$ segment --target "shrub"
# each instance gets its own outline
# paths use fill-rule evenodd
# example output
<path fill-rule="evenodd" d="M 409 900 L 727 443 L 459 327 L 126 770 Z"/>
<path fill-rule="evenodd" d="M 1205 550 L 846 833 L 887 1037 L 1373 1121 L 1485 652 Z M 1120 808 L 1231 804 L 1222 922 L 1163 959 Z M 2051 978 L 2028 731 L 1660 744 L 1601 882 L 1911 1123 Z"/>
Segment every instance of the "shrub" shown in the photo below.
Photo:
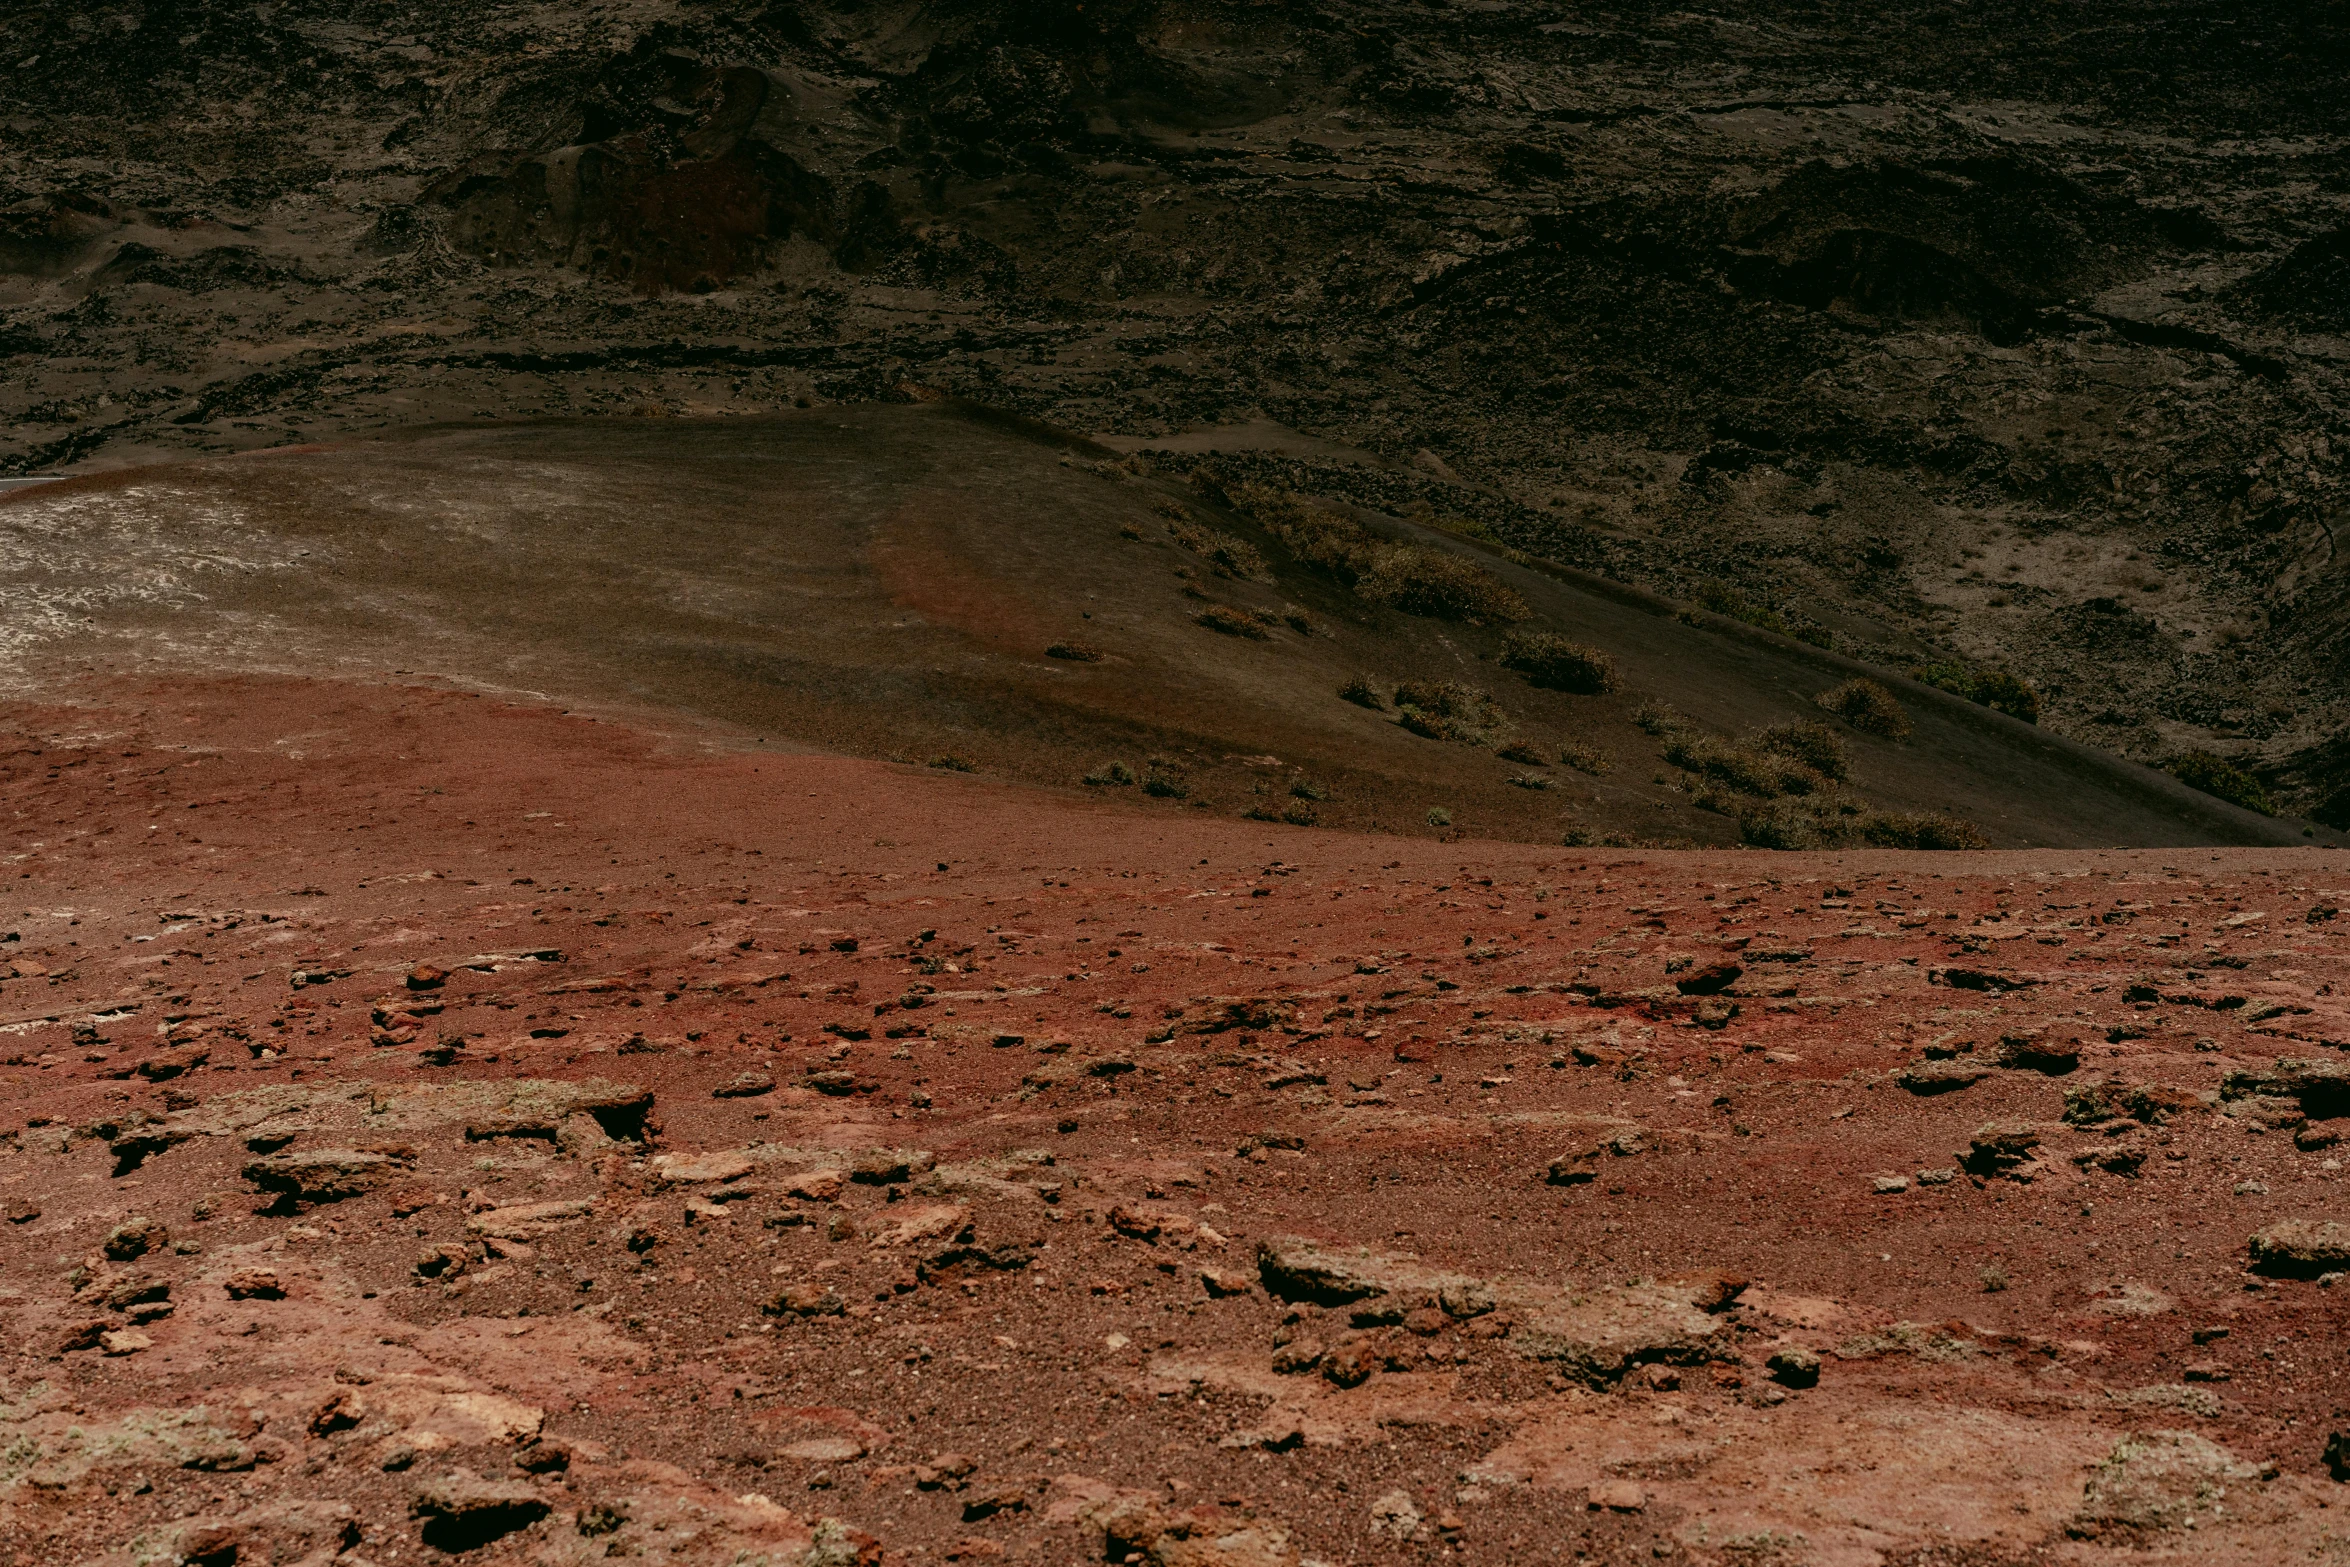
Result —
<path fill-rule="evenodd" d="M 1385 711 L 1386 704 L 1367 675 L 1356 674 L 1338 689 L 1338 695 L 1345 700 L 1375 711 Z"/>
<path fill-rule="evenodd" d="M 1449 809 L 1440 806 L 1433 807 L 1427 812 L 1426 821 L 1429 826 L 1439 828 L 1448 827 L 1453 824 L 1453 817 Z"/>
<path fill-rule="evenodd" d="M 1865 815 L 1858 824 L 1859 837 L 1878 847 L 1926 850 L 1963 850 L 1988 848 L 1990 843 L 1976 826 L 1959 818 L 1939 813 L 1896 813 L 1884 812 Z"/>
<path fill-rule="evenodd" d="M 1049 645 L 1046 651 L 1048 657 L 1064 660 L 1089 663 L 1101 661 L 1105 656 L 1102 650 L 1082 642 L 1071 640 L 1063 640 Z"/>
<path fill-rule="evenodd" d="M 978 770 L 976 761 L 962 754 L 950 752 L 931 757 L 927 764 L 931 768 L 972 774 Z"/>
<path fill-rule="evenodd" d="M 1501 759 L 1527 765 L 1540 766 L 1548 765 L 1550 759 L 1528 741 L 1516 740 L 1499 749 L 1496 754 Z"/>
<path fill-rule="evenodd" d="M 1636 725 L 1651 735 L 1664 735 L 1687 727 L 1687 720 L 1669 705 L 1658 703 L 1645 703 L 1633 715 Z"/>
<path fill-rule="evenodd" d="M 1143 793 L 1154 798 L 1181 799 L 1188 797 L 1190 791 L 1187 780 L 1178 773 L 1171 771 L 1162 771 L 1155 767 L 1144 775 L 1142 785 Z"/>
<path fill-rule="evenodd" d="M 1476 564 L 1451 552 L 1410 543 L 1382 542 L 1370 552 L 1370 569 L 1362 573 L 1354 587 L 1360 595 L 1413 616 L 1450 620 L 1525 620 L 1532 612 L 1518 594 Z"/>
<path fill-rule="evenodd" d="M 1878 682 L 1856 677 L 1820 694 L 1815 700 L 1815 705 L 1840 717 L 1857 730 L 1890 738 L 1906 737 L 1912 730 L 1905 710 L 1892 693 Z"/>
<path fill-rule="evenodd" d="M 2168 763 L 2166 769 L 2176 778 L 2197 790 L 2264 815 L 2275 815 L 2273 804 L 2258 778 L 2208 750 L 2196 749 L 2187 752 Z"/>
<path fill-rule="evenodd" d="M 1208 560 L 1218 575 L 1252 581 L 1268 581 L 1270 574 L 1262 554 L 1244 540 L 1187 519 L 1168 522 L 1167 531 L 1179 546 Z"/>
<path fill-rule="evenodd" d="M 1255 485 L 1242 485 L 1231 497 L 1307 566 L 1346 584 L 1363 598 L 1411 614 L 1433 618 L 1521 621 L 1532 613 L 1521 596 L 1464 556 L 1418 543 L 1384 538 L 1342 514 L 1314 505 L 1297 495 Z"/>
<path fill-rule="evenodd" d="M 1281 814 L 1281 819 L 1287 824 L 1297 826 L 1318 826 L 1318 815 L 1313 806 L 1301 800 L 1291 803 Z"/>
<path fill-rule="evenodd" d="M 1270 803 L 1260 801 L 1252 805 L 1244 814 L 1245 819 L 1270 823 L 1282 821 L 1282 813 Z"/>
<path fill-rule="evenodd" d="M 2030 723 L 2036 723 L 2040 710 L 2040 697 L 2031 686 L 2005 670 L 1981 670 L 1954 661 L 1921 665 L 1910 672 L 1914 679 Z"/>
<path fill-rule="evenodd" d="M 1840 738 L 1823 724 L 1800 720 L 1763 729 L 1756 734 L 1753 743 L 1760 748 L 1801 762 L 1828 778 L 1841 781 L 1849 777 L 1849 756 Z"/>
<path fill-rule="evenodd" d="M 1612 656 L 1601 650 L 1577 643 L 1553 632 L 1513 630 L 1505 640 L 1501 663 L 1525 675 L 1536 686 L 1583 694 L 1603 694 L 1615 691 L 1619 683 Z"/>
<path fill-rule="evenodd" d="M 1612 770 L 1614 763 L 1612 754 L 1603 749 L 1585 742 L 1570 741 L 1562 745 L 1557 759 L 1562 763 L 1593 776 L 1603 776 Z"/>
<path fill-rule="evenodd" d="M 1514 786 L 1531 790 L 1546 790 L 1552 787 L 1552 779 L 1546 775 L 1538 774 L 1518 774 L 1510 777 L 1507 782 Z"/>
<path fill-rule="evenodd" d="M 1755 604 L 1734 586 L 1716 580 L 1701 584 L 1697 593 L 1698 602 L 1713 612 L 1738 621 L 1783 634 L 1787 633 L 1789 628 L 1783 617 L 1769 608 Z"/>
<path fill-rule="evenodd" d="M 1121 525 L 1119 531 L 1121 537 L 1131 541 L 1141 541 L 1145 536 L 1142 529 L 1132 524 Z"/>
<path fill-rule="evenodd" d="M 1427 738 L 1477 745 L 1490 744 L 1492 730 L 1505 721 L 1505 715 L 1484 690 L 1456 682 L 1407 681 L 1397 684 L 1395 698 L 1403 728 Z"/>
<path fill-rule="evenodd" d="M 1698 731 L 1672 732 L 1663 748 L 1664 758 L 1673 765 L 1746 794 L 1769 798 L 1787 794 L 1808 795 L 1825 787 L 1828 779 L 1806 763 Z"/>
<path fill-rule="evenodd" d="M 1083 783 L 1093 786 L 1132 786 L 1138 779 L 1133 770 L 1122 761 L 1113 760 L 1097 771 L 1084 776 Z"/>
<path fill-rule="evenodd" d="M 1194 615 L 1193 623 L 1221 634 L 1259 640 L 1266 640 L 1269 634 L 1264 626 L 1252 615 L 1221 605 L 1211 607 Z"/>
<path fill-rule="evenodd" d="M 1819 819 L 1793 801 L 1777 800 L 1762 806 L 1750 808 L 1738 815 L 1741 840 L 1757 847 L 1787 850 L 1821 846 L 1822 836 Z"/>
<path fill-rule="evenodd" d="M 1299 606 L 1289 605 L 1284 607 L 1279 618 L 1292 629 L 1303 636 L 1312 637 L 1318 633 L 1318 626 L 1308 613 Z"/>
<path fill-rule="evenodd" d="M 1326 801 L 1329 797 L 1326 789 L 1306 779 L 1301 778 L 1292 782 L 1289 793 L 1297 800 L 1312 802 Z"/>
<path fill-rule="evenodd" d="M 1561 841 L 1564 847 L 1582 847 L 1591 845 L 1594 841 L 1594 836 L 1588 827 L 1578 824 L 1571 824 L 1564 831 Z"/>

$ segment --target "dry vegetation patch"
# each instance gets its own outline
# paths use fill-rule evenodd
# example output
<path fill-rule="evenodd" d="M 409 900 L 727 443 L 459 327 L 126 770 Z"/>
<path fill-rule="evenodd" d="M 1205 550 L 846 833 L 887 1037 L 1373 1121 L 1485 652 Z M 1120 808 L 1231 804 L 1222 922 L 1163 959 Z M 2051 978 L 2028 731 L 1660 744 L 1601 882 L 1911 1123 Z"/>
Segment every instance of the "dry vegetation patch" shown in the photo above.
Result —
<path fill-rule="evenodd" d="M 1493 743 L 1494 732 L 1506 722 L 1506 716 L 1487 692 L 1464 683 L 1439 681 L 1403 681 L 1395 687 L 1395 701 L 1403 728 L 1426 738 L 1481 746 Z"/>
<path fill-rule="evenodd" d="M 1814 701 L 1817 706 L 1839 717 L 1856 729 L 1889 738 L 1903 738 L 1912 731 L 1907 712 L 1889 690 L 1873 680 L 1857 677 L 1820 694 Z"/>
<path fill-rule="evenodd" d="M 1437 619 L 1516 622 L 1530 618 L 1531 610 L 1520 595 L 1468 558 L 1437 547 L 1380 536 L 1350 518 L 1295 495 L 1256 485 L 1242 485 L 1229 492 L 1232 500 L 1283 543 L 1300 562 L 1349 586 L 1361 598 L 1414 615 Z"/>
<path fill-rule="evenodd" d="M 1556 633 L 1517 629 L 1508 634 L 1500 661 L 1504 666 L 1522 674 L 1535 686 L 1582 694 L 1605 694 L 1617 690 L 1620 684 L 1612 656 L 1602 650 L 1572 641 Z"/>

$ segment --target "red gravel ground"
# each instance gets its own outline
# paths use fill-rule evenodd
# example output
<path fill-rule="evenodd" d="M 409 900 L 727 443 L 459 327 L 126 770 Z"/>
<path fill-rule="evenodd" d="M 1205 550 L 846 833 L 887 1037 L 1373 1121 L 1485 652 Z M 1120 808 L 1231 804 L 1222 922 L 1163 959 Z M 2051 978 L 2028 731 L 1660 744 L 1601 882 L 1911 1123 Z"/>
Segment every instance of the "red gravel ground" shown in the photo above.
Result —
<path fill-rule="evenodd" d="M 2343 866 L 2326 850 L 1902 855 L 1659 854 L 1369 837 L 1129 809 L 981 778 L 757 748 L 442 690 L 283 680 L 134 685 L 90 680 L 67 698 L 0 711 L 8 823 L 1 946 L 0 1561 L 659 1560 L 699 1563 L 1140 1560 L 1170 1567 L 1421 1561 L 1940 1563 L 2317 1560 L 2344 1549 L 2326 1455 L 2344 1391 L 2341 1195 Z"/>

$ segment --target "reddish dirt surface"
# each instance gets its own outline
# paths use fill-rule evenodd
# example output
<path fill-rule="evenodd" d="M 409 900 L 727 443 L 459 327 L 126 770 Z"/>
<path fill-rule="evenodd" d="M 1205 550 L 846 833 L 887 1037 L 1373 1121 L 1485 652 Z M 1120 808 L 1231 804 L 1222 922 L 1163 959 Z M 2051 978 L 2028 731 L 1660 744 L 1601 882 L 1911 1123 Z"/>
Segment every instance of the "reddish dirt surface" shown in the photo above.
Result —
<path fill-rule="evenodd" d="M 1961 1563 L 2324 1560 L 2345 1548 L 2325 1453 L 2344 1401 L 2342 1239 L 2292 1223 L 2350 1219 L 2341 1186 L 2343 862 L 2328 850 L 1909 855 L 1656 854 L 1402 840 L 1161 815 L 925 770 L 729 746 L 442 690 L 268 681 L 90 682 L 0 715 L 8 828 L 1 974 L 0 1561 L 92 1561 L 876 1561 Z"/>

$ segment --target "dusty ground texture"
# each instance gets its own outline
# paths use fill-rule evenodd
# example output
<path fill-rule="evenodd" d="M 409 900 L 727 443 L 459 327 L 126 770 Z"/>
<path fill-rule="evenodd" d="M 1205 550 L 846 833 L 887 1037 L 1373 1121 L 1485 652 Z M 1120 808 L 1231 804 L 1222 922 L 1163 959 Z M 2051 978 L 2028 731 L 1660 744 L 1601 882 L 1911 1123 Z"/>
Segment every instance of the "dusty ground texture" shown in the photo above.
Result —
<path fill-rule="evenodd" d="M 1210 448 L 1299 487 L 1481 525 L 1508 543 L 1906 667 L 2005 668 L 2038 687 L 2052 727 L 2155 763 L 2208 747 L 2247 763 L 2284 806 L 2350 826 L 2341 765 L 2346 202 L 2341 15 L 2323 6 L 2187 3 L 1567 7 L 1541 0 L 1465 4 L 895 3 L 322 6 L 300 1 L 234 10 L 131 4 L 10 10 L 0 161 L 0 459 L 13 472 L 73 469 L 443 419 L 532 414 L 738 413 L 947 388 L 1188 463 Z"/>
<path fill-rule="evenodd" d="M 89 679 L 5 711 L 6 919 L 1 925 L 0 1548 L 19 1562 L 767 1561 L 1145 1561 L 1163 1567 L 1462 1561 L 1904 1564 L 2339 1560 L 2346 1229 L 2342 868 L 2322 849 L 1919 855 L 1646 854 L 1392 839 L 1137 812 L 990 780 L 824 756 L 740 756 L 634 726 L 415 686 Z"/>

